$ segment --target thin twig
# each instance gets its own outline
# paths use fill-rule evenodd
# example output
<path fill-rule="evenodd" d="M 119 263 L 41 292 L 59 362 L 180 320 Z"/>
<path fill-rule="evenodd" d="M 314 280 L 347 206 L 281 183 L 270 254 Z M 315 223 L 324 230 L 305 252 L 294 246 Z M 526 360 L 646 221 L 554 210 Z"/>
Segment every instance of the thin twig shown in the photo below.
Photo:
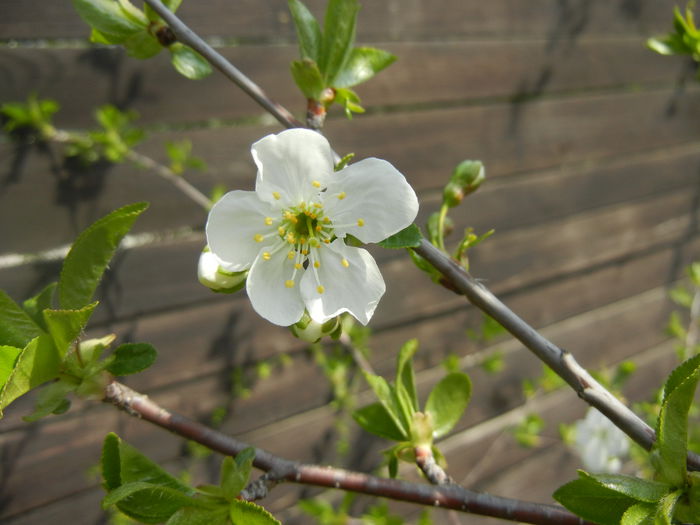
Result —
<path fill-rule="evenodd" d="M 570 353 L 556 346 L 518 316 L 496 297 L 484 286 L 472 277 L 455 261 L 424 239 L 415 251 L 444 275 L 461 294 L 465 295 L 470 302 L 497 321 L 572 387 L 579 397 L 603 413 L 617 426 L 635 441 L 647 450 L 651 449 L 656 437 L 654 430 L 598 382 L 581 366 Z M 700 470 L 700 456 L 689 452 L 687 460 L 689 469 Z"/>
<path fill-rule="evenodd" d="M 274 481 L 285 481 L 322 487 L 333 488 L 419 504 L 439 507 L 514 521 L 544 525 L 586 525 L 590 523 L 557 506 L 520 501 L 471 491 L 456 485 L 433 486 L 379 477 L 342 469 L 294 462 L 256 448 L 253 465 L 267 473 L 266 480 L 267 485 Z M 104 400 L 117 406 L 128 414 L 145 420 L 180 436 L 194 441 L 222 454 L 234 456 L 250 446 L 249 445 L 181 415 L 169 411 L 161 407 L 147 397 L 118 382 L 114 381 L 106 387 Z"/>
<path fill-rule="evenodd" d="M 262 89 L 195 33 L 174 14 L 169 10 L 158 0 L 144 0 L 168 25 L 180 42 L 191 47 L 201 55 L 252 98 L 261 106 L 272 115 L 283 125 L 288 128 L 304 127 L 303 123 L 299 121 L 285 108 L 268 97 Z"/>

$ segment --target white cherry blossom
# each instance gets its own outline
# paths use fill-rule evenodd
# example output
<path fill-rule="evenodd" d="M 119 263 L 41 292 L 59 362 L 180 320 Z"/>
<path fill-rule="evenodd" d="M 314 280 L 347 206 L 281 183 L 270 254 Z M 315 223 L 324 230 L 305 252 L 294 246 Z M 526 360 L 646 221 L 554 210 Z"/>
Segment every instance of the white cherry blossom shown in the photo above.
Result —
<path fill-rule="evenodd" d="M 601 413 L 594 408 L 589 408 L 584 419 L 577 422 L 575 426 L 575 445 L 587 470 L 593 473 L 618 473 L 622 464 L 620 458 L 626 455 L 629 450 L 629 440 L 626 435 Z"/>
<path fill-rule="evenodd" d="M 388 162 L 373 158 L 365 159 L 334 173 L 333 155 L 329 143 L 322 135 L 306 129 L 293 129 L 265 137 L 251 146 L 252 154 L 258 169 L 255 191 L 232 191 L 223 196 L 212 208 L 206 226 L 207 243 L 225 270 L 236 272 L 249 269 L 246 288 L 254 310 L 271 322 L 285 327 L 296 323 L 306 310 L 315 322 L 322 323 L 344 312 L 349 312 L 363 324 L 368 323 L 385 289 L 384 281 L 373 258 L 366 250 L 346 245 L 344 239 L 349 233 L 364 243 L 378 242 L 409 226 L 415 218 L 418 208 L 416 195 L 401 173 Z"/>

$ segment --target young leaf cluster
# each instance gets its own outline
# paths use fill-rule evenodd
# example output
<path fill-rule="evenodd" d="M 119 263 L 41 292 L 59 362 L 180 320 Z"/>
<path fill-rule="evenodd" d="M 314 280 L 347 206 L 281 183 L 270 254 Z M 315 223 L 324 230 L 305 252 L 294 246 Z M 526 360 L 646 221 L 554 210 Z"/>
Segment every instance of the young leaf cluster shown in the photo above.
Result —
<path fill-rule="evenodd" d="M 662 37 L 652 37 L 647 40 L 647 47 L 656 52 L 662 55 L 690 55 L 696 62 L 700 62 L 700 32 L 696 26 L 692 10 L 694 7 L 694 2 L 690 2 L 686 5 L 685 14 L 676 6 L 674 9 L 673 31 Z"/>
<path fill-rule="evenodd" d="M 108 492 L 102 503 L 104 509 L 114 505 L 127 516 L 142 523 L 165 523 L 169 525 L 280 525 L 278 521 L 263 508 L 251 502 L 237 498 L 247 484 L 255 454 L 253 449 L 245 449 L 236 458 L 226 457 L 221 464 L 219 485 L 204 485 L 195 489 L 179 481 L 133 447 L 121 440 L 116 434 L 111 433 L 105 438 L 101 463 L 104 489 Z"/>
<path fill-rule="evenodd" d="M 158 54 L 163 48 L 167 48 L 171 55 L 171 63 L 180 74 L 191 79 L 203 78 L 213 72 L 210 64 L 200 55 L 190 47 L 176 41 L 174 34 L 155 11 L 147 5 L 141 11 L 128 0 L 73 0 L 74 7 L 83 20 L 92 28 L 90 40 L 95 43 L 110 45 L 123 45 L 129 55 L 138 59 L 148 59 Z M 163 0 L 163 4 L 171 11 L 176 11 L 183 0 Z"/>
<path fill-rule="evenodd" d="M 650 458 L 657 478 L 653 481 L 627 476 L 604 474 L 592 475 L 580 470 L 579 478 L 559 488 L 553 497 L 571 511 L 584 518 L 605 525 L 619 524 L 626 525 L 689 523 L 698 523 L 700 519 L 700 474 L 686 470 L 686 461 L 688 446 L 688 416 L 700 375 L 700 356 L 695 356 L 682 364 L 673 371 L 666 382 L 656 429 L 657 439 L 652 448 Z"/>
<path fill-rule="evenodd" d="M 389 472 L 392 477 L 397 476 L 399 459 L 413 463 L 415 459 L 415 450 L 419 448 L 430 450 L 435 458 L 444 463 L 444 458 L 438 449 L 434 446 L 433 441 L 447 434 L 455 425 L 461 417 L 468 404 L 471 393 L 471 382 L 466 374 L 459 372 L 451 372 L 438 382 L 430 393 L 422 412 L 419 408 L 412 358 L 418 348 L 418 342 L 412 339 L 402 347 L 397 357 L 397 362 L 395 382 L 391 384 L 379 375 L 365 373 L 365 377 L 378 401 L 356 411 L 353 416 L 361 427 L 372 434 L 397 442 L 387 453 L 389 464 Z"/>
<path fill-rule="evenodd" d="M 101 360 L 102 353 L 115 340 L 113 335 L 85 341 L 79 339 L 97 304 L 92 298 L 104 272 L 119 243 L 137 218 L 148 206 L 143 202 L 118 209 L 94 223 L 78 237 L 65 259 L 58 282 L 50 284 L 35 296 L 18 305 L 4 292 L 0 290 L 0 417 L 4 408 L 19 397 L 47 382 L 55 380 L 39 394 L 35 410 L 27 419 L 32 421 L 48 415 L 65 412 L 71 404 L 66 395 L 73 393 L 82 397 L 101 396 L 105 386 L 112 376 L 136 373 L 150 366 L 155 358 L 155 350 L 148 344 L 123 344 L 106 358 Z"/>
<path fill-rule="evenodd" d="M 368 80 L 395 61 L 396 57 L 388 52 L 370 47 L 354 47 L 356 20 L 360 6 L 356 0 L 329 0 L 326 11 L 323 30 L 314 16 L 300 0 L 287 0 L 294 23 L 299 43 L 300 59 L 291 63 L 291 73 L 297 85 L 308 100 L 318 105 L 325 116 L 325 109 L 334 102 L 340 104 L 349 118 L 354 113 L 364 112 L 358 94 L 351 88 Z"/>

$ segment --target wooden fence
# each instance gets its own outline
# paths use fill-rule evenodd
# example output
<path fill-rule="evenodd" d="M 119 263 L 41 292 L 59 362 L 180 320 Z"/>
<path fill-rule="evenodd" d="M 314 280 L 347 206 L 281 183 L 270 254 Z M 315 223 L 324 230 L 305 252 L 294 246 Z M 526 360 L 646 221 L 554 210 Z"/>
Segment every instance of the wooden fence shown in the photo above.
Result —
<path fill-rule="evenodd" d="M 673 2 L 665 0 L 365 0 L 358 22 L 358 41 L 387 49 L 400 57 L 396 64 L 359 89 L 368 113 L 349 122 L 334 112 L 325 131 L 338 152 L 386 158 L 401 170 L 420 194 L 420 223 L 439 205 L 440 189 L 454 166 L 464 158 L 481 158 L 487 167 L 488 183 L 453 214 L 458 230 L 472 225 L 478 233 L 494 227 L 497 233 L 472 253 L 471 270 L 523 317 L 592 369 L 634 357 L 640 367 L 625 390 L 629 400 L 644 400 L 674 364 L 673 346 L 663 331 L 671 308 L 666 291 L 689 261 L 700 258 L 700 95 L 692 68 L 684 60 L 659 57 L 644 48 L 645 38 L 670 29 Z M 195 281 L 196 262 L 203 243 L 204 212 L 158 176 L 128 165 L 67 169 L 55 148 L 3 140 L 0 144 L 0 287 L 20 301 L 56 278 L 60 259 L 16 260 L 9 254 L 34 254 L 70 243 L 85 226 L 118 206 L 146 199 L 152 203 L 133 231 L 155 234 L 152 242 L 120 251 L 105 281 L 90 334 L 117 333 L 120 340 L 151 341 L 160 351 L 155 367 L 127 382 L 166 406 L 203 421 L 225 407 L 221 429 L 285 457 L 372 469 L 384 444 L 350 427 L 348 455 L 336 453 L 337 420 L 328 382 L 300 342 L 256 316 L 242 292 L 234 296 L 214 295 Z M 571 391 L 560 390 L 525 401 L 520 383 L 541 373 L 540 363 L 508 337 L 486 344 L 468 339 L 466 329 L 478 327 L 482 317 L 460 297 L 429 283 L 403 252 L 375 251 L 388 287 L 371 326 L 372 363 L 380 373 L 390 374 L 398 347 L 408 338 L 419 337 L 418 380 L 423 394 L 440 376 L 444 357 L 456 353 L 474 382 L 473 401 L 455 433 L 443 443 L 453 477 L 475 490 L 545 502 L 558 485 L 574 477 L 580 460 L 557 439 L 557 422 L 572 422 L 586 411 Z M 142 63 L 117 50 L 84 46 L 88 30 L 66 1 L 0 0 L 0 102 L 25 99 L 30 92 L 61 102 L 56 125 L 71 129 L 91 126 L 94 107 L 107 103 L 138 111 L 151 132 L 139 152 L 164 160 L 164 141 L 188 137 L 209 168 L 187 177 L 205 193 L 221 182 L 230 188 L 252 189 L 255 174 L 248 146 L 257 139 L 281 128 L 219 74 L 194 83 L 176 75 L 164 55 Z M 103 494 L 94 470 L 105 433 L 114 431 L 175 473 L 194 464 L 197 481 L 217 472 L 218 457 L 197 460 L 181 440 L 99 403 L 77 403 L 68 414 L 28 425 L 20 419 L 31 410 L 33 395 L 12 404 L 0 424 L 0 520 L 10 525 L 53 523 L 94 524 L 105 519 L 98 504 Z M 280 102 L 301 114 L 305 104 L 291 82 L 287 64 L 297 54 L 290 18 L 283 0 L 188 0 L 181 8 L 181 17 Z M 546 422 L 542 446 L 529 450 L 516 445 L 509 429 L 531 410 L 540 413 Z M 286 523 L 311 523 L 290 506 L 296 497 L 314 492 L 283 485 L 262 503 Z M 503 354 L 504 370 L 489 375 L 478 363 L 495 351 Z M 401 504 L 396 509 L 412 517 L 421 509 Z M 324 1 L 309 0 L 308 5 L 320 16 Z M 489 523 L 493 520 L 469 517 L 464 523 Z M 270 379 L 258 372 L 272 367 Z"/>

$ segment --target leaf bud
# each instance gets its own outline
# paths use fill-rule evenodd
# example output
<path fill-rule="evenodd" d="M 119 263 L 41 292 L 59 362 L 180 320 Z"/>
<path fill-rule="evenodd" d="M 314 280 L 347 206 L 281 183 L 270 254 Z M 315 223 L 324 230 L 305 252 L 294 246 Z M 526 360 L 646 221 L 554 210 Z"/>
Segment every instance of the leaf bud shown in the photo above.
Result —
<path fill-rule="evenodd" d="M 232 293 L 241 289 L 245 284 L 248 271 L 234 272 L 230 272 L 225 270 L 220 266 L 218 258 L 206 247 L 201 253 L 198 264 L 198 278 L 199 282 L 213 291 L 220 293 Z"/>
<path fill-rule="evenodd" d="M 443 191 L 443 203 L 450 207 L 454 207 L 461 203 L 464 197 L 477 190 L 485 178 L 485 170 L 483 164 L 479 161 L 466 160 L 458 164 Z"/>

